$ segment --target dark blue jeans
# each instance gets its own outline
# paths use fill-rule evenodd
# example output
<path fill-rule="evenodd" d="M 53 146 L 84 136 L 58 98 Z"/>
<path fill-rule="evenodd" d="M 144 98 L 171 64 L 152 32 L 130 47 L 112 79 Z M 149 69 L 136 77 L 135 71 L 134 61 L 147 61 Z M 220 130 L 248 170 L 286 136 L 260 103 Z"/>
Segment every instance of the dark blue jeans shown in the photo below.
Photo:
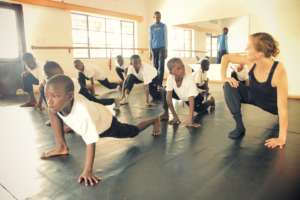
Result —
<path fill-rule="evenodd" d="M 158 73 L 158 83 L 161 87 L 162 85 L 162 84 L 164 76 L 164 72 L 165 58 L 165 54 L 166 48 L 164 47 L 160 48 L 156 48 L 152 49 L 152 54 L 154 66 L 157 69 Z"/>

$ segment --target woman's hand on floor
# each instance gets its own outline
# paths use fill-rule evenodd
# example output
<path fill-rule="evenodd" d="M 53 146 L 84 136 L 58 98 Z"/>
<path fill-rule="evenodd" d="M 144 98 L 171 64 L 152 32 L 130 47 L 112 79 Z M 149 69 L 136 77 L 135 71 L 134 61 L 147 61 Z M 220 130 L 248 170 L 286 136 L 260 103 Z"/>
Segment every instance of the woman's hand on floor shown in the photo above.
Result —
<path fill-rule="evenodd" d="M 279 138 L 272 138 L 265 141 L 265 146 L 271 149 L 273 149 L 277 147 L 277 146 L 281 149 L 283 148 L 286 142 L 285 139 Z"/>
<path fill-rule="evenodd" d="M 101 180 L 100 178 L 92 174 L 94 173 L 90 172 L 87 172 L 83 171 L 81 175 L 80 175 L 78 179 L 78 183 L 80 183 L 84 182 L 85 186 L 94 186 L 100 182 Z"/>

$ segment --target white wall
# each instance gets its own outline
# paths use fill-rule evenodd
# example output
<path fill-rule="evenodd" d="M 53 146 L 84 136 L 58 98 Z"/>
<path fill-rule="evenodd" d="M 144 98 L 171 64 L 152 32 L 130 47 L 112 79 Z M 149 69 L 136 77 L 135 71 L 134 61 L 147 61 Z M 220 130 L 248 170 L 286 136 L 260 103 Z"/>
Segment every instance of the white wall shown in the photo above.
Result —
<path fill-rule="evenodd" d="M 262 31 L 271 33 L 279 42 L 281 53 L 279 58 L 285 65 L 287 70 L 289 81 L 289 95 L 300 95 L 300 86 L 298 78 L 300 73 L 300 69 L 298 66 L 298 55 L 300 51 L 300 1 L 298 0 L 266 0 L 268 1 L 254 0 L 249 1 L 243 0 L 229 0 L 225 1 L 221 0 L 187 0 L 183 1 L 179 0 L 151 0 L 146 3 L 150 13 L 156 10 L 162 11 L 162 21 L 170 25 L 175 24 L 184 24 L 199 21 L 203 21 L 249 15 L 250 17 L 250 24 L 249 28 L 251 33 Z"/>

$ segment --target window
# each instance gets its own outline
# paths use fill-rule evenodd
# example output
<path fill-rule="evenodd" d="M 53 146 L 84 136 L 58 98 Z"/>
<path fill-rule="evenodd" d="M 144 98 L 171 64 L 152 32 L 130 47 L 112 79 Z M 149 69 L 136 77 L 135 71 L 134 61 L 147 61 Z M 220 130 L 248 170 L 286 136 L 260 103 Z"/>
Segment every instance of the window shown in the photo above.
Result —
<path fill-rule="evenodd" d="M 0 33 L 0 42 L 1 46 L 0 51 L 0 59 L 14 59 L 18 57 L 19 55 L 19 49 L 20 49 L 18 41 L 18 40 L 17 17 L 15 12 L 13 9 L 1 8 L 0 9 L 0 26 L 2 27 Z"/>
<path fill-rule="evenodd" d="M 118 19 L 114 19 L 106 17 L 102 17 L 86 15 L 82 14 L 76 14 L 72 13 L 72 27 L 73 47 L 86 47 L 81 49 L 74 49 L 73 56 L 77 58 L 99 58 L 114 57 L 121 54 L 125 57 L 128 57 L 134 54 L 134 49 L 135 45 L 134 22 L 132 21 L 127 21 Z"/>
<path fill-rule="evenodd" d="M 193 48 L 193 31 L 189 29 L 174 28 L 173 27 L 171 39 L 172 38 L 171 44 L 173 51 L 173 55 L 179 57 L 192 57 L 194 53 L 192 52 Z"/>
<path fill-rule="evenodd" d="M 212 36 L 212 34 L 206 34 L 206 51 L 207 51 L 206 55 L 210 57 L 217 57 L 217 36 Z"/>

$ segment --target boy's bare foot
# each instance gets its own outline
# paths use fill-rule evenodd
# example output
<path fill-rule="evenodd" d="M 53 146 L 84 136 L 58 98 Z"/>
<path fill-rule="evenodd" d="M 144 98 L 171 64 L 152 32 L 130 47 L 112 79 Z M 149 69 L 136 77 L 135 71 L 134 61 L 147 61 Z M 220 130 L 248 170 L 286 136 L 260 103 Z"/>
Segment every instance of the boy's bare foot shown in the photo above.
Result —
<path fill-rule="evenodd" d="M 160 134 L 160 117 L 157 117 L 154 122 L 153 127 L 153 131 L 152 135 L 155 136 L 161 135 Z"/>
<path fill-rule="evenodd" d="M 55 157 L 65 156 L 69 155 L 69 153 L 68 148 L 61 148 L 55 147 L 55 148 L 45 152 L 42 154 L 41 159 L 47 159 Z"/>

